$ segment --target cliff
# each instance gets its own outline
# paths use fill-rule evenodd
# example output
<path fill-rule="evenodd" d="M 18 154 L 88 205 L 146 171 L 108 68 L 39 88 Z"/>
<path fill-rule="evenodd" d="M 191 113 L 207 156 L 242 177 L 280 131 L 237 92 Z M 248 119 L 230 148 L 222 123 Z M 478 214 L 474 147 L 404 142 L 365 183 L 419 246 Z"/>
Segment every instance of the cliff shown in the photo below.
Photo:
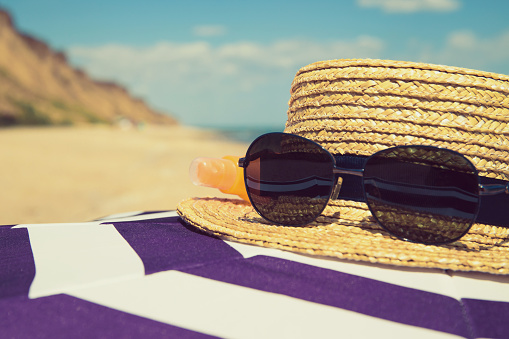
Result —
<path fill-rule="evenodd" d="M 60 124 L 65 125 L 85 123 L 114 123 L 122 119 L 127 119 L 133 123 L 166 124 L 175 124 L 176 120 L 168 115 L 151 109 L 142 99 L 132 97 L 127 90 L 118 84 L 93 80 L 84 72 L 71 66 L 63 53 L 52 50 L 45 42 L 17 30 L 9 13 L 0 8 L 0 126 L 13 125 L 29 125 Z"/>

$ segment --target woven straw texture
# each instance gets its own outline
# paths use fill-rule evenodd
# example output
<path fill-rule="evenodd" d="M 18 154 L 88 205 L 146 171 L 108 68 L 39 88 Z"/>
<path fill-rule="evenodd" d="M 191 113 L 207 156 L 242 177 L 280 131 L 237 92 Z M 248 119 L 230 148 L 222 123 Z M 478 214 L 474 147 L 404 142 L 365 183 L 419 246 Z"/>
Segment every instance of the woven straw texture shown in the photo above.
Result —
<path fill-rule="evenodd" d="M 459 68 L 418 63 L 368 59 L 364 60 L 334 60 L 314 63 L 299 70 L 291 86 L 291 95 L 285 132 L 299 135 L 317 142 L 333 154 L 370 155 L 380 150 L 399 145 L 431 145 L 455 150 L 470 159 L 481 175 L 505 180 L 509 179 L 509 76 Z M 249 204 L 241 201 L 209 198 L 183 200 L 178 207 L 179 214 L 189 223 L 204 231 L 226 239 L 309 254 L 402 266 L 438 268 L 465 271 L 476 271 L 509 275 L 509 228 L 474 224 L 468 234 L 452 244 L 436 246 L 411 243 L 396 239 L 384 231 L 373 219 L 366 204 L 348 201 L 331 201 L 322 215 L 313 223 L 305 227 L 278 226 L 269 224 L 260 217 Z"/>
<path fill-rule="evenodd" d="M 291 86 L 291 95 L 285 132 L 300 135 L 319 143 L 334 154 L 345 154 L 369 155 L 392 146 L 408 144 L 421 145 L 431 145 L 452 149 L 467 156 L 479 170 L 481 175 L 506 180 L 509 176 L 509 77 L 501 75 L 459 68 L 418 63 L 369 59 L 365 60 L 335 60 L 314 63 L 299 70 Z"/>
<path fill-rule="evenodd" d="M 268 223 L 259 216 L 249 204 L 241 200 L 212 198 L 191 198 L 180 203 L 177 210 L 186 222 L 208 233 L 230 240 L 256 245 L 315 255 L 402 266 L 448 269 L 460 271 L 475 271 L 499 274 L 509 274 L 509 228 L 475 224 L 467 235 L 459 241 L 447 245 L 433 246 L 413 243 L 399 240 L 389 235 L 375 222 L 365 204 L 348 201 L 337 201 L 329 204 L 322 216 L 308 226 L 302 227 L 276 226 Z"/>

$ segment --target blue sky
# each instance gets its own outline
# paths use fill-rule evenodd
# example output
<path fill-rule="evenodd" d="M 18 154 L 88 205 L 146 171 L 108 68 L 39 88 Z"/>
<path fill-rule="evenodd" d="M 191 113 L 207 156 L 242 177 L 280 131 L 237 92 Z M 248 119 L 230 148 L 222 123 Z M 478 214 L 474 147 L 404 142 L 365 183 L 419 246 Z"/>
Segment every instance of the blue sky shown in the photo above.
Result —
<path fill-rule="evenodd" d="M 426 0 L 264 1 L 200 1 L 60 0 L 0 0 L 0 6 L 9 10 L 21 30 L 44 40 L 52 47 L 66 52 L 72 64 L 86 70 L 95 78 L 116 81 L 124 85 L 135 95 L 143 98 L 153 107 L 171 113 L 185 124 L 218 127 L 239 126 L 284 128 L 290 84 L 298 69 L 314 61 L 343 58 L 377 58 L 435 63 L 509 74 L 509 0 Z"/>

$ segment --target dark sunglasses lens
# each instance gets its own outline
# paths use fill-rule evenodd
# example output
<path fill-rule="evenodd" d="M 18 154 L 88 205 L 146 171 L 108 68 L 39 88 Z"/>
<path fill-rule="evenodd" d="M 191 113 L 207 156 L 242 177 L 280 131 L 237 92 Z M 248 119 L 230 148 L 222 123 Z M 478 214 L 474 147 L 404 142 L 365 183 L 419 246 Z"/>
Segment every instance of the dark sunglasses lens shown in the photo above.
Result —
<path fill-rule="evenodd" d="M 478 178 L 476 169 L 465 157 L 452 151 L 431 147 L 419 146 L 421 147 L 403 147 L 390 149 L 377 153 L 368 159 L 365 168 L 363 181 L 367 202 L 372 213 L 382 226 L 396 236 L 416 242 L 431 244 L 445 243 L 457 240 L 467 232 L 476 217 L 479 205 Z"/>
<path fill-rule="evenodd" d="M 253 206 L 260 215 L 271 222 L 288 225 L 302 225 L 313 221 L 324 209 L 328 201 L 333 185 L 333 159 L 331 155 L 317 144 L 306 139 L 291 134 L 271 133 L 262 136 L 252 143 L 246 155 L 247 165 L 245 169 L 245 184 Z"/>

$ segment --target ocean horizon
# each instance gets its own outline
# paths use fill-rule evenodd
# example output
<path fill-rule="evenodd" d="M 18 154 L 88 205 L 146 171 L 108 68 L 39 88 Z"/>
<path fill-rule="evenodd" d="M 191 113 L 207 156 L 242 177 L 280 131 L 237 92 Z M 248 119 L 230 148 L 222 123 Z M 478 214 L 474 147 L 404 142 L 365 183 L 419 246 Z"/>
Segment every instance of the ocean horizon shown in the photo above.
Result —
<path fill-rule="evenodd" d="M 248 126 L 229 127 L 205 126 L 200 126 L 200 128 L 205 128 L 216 132 L 227 139 L 237 142 L 245 143 L 249 144 L 253 141 L 259 136 L 266 133 L 273 132 L 282 132 L 284 129 L 284 125 L 280 126 L 254 126 L 256 127 Z"/>

